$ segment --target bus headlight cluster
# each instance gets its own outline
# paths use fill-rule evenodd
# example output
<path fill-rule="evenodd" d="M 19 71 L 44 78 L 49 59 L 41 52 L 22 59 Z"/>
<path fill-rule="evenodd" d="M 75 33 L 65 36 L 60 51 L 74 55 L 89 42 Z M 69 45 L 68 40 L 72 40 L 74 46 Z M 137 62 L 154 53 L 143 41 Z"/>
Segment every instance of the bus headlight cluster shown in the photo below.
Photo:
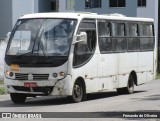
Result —
<path fill-rule="evenodd" d="M 6 72 L 6 76 L 13 77 L 14 73 L 8 70 Z"/>
<path fill-rule="evenodd" d="M 64 72 L 60 72 L 58 73 L 53 73 L 53 77 L 56 78 L 59 76 L 64 77 L 65 75 L 65 73 Z"/>

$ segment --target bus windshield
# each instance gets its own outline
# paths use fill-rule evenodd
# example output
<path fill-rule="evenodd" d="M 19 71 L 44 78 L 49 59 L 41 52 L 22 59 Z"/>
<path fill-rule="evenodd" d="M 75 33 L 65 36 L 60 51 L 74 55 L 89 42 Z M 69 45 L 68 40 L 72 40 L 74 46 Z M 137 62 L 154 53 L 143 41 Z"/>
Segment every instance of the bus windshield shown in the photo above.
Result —
<path fill-rule="evenodd" d="M 18 20 L 16 24 L 15 28 L 11 35 L 6 55 L 28 56 L 27 55 L 31 56 L 35 55 L 42 56 L 46 55 L 47 56 L 67 56 L 69 53 L 69 49 L 71 41 L 75 27 L 76 23 L 76 20 L 66 19 L 25 19 L 21 20 Z"/>

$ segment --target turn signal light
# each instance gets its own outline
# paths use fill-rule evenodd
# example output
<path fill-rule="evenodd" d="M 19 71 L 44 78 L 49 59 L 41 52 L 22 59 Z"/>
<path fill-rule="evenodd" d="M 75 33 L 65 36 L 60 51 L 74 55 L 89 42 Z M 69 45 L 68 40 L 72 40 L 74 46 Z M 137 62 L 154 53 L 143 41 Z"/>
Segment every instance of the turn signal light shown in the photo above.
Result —
<path fill-rule="evenodd" d="M 60 72 L 59 75 L 64 77 L 65 75 L 65 73 L 64 72 Z"/>

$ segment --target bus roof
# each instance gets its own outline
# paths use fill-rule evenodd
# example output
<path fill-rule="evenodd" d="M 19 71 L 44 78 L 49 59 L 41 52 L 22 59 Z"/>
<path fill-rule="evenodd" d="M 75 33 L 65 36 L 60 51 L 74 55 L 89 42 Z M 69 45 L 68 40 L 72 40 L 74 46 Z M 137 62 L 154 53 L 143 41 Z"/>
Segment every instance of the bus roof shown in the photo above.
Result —
<path fill-rule="evenodd" d="M 48 13 L 41 13 L 27 14 L 20 17 L 20 19 L 24 19 L 37 18 L 61 18 L 76 19 L 89 18 L 102 19 L 115 20 L 130 21 L 140 21 L 149 22 L 153 22 L 155 21 L 151 18 L 147 18 L 131 17 L 127 17 L 123 15 L 119 14 L 101 14 L 86 12 L 63 12 L 65 13 L 57 12 L 52 12 Z"/>

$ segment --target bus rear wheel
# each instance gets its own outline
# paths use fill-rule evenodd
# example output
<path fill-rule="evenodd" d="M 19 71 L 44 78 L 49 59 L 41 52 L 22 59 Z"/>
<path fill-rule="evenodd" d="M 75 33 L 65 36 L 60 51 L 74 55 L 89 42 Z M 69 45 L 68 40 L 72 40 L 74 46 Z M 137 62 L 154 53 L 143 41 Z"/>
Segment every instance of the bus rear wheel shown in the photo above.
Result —
<path fill-rule="evenodd" d="M 125 89 L 127 94 L 132 94 L 134 91 L 134 87 L 135 83 L 134 85 L 134 79 L 132 75 L 129 77 L 128 83 L 126 89 Z"/>
<path fill-rule="evenodd" d="M 24 94 L 12 93 L 10 95 L 12 101 L 16 104 L 21 104 L 25 102 L 26 98 L 26 96 Z"/>
<path fill-rule="evenodd" d="M 76 81 L 73 87 L 72 96 L 72 101 L 76 103 L 81 102 L 83 97 L 84 89 L 81 82 L 80 81 Z"/>
<path fill-rule="evenodd" d="M 134 79 L 132 75 L 130 75 L 128 80 L 127 87 L 122 88 L 118 88 L 117 90 L 118 94 L 132 94 L 134 91 L 134 87 L 135 83 L 134 85 Z"/>

